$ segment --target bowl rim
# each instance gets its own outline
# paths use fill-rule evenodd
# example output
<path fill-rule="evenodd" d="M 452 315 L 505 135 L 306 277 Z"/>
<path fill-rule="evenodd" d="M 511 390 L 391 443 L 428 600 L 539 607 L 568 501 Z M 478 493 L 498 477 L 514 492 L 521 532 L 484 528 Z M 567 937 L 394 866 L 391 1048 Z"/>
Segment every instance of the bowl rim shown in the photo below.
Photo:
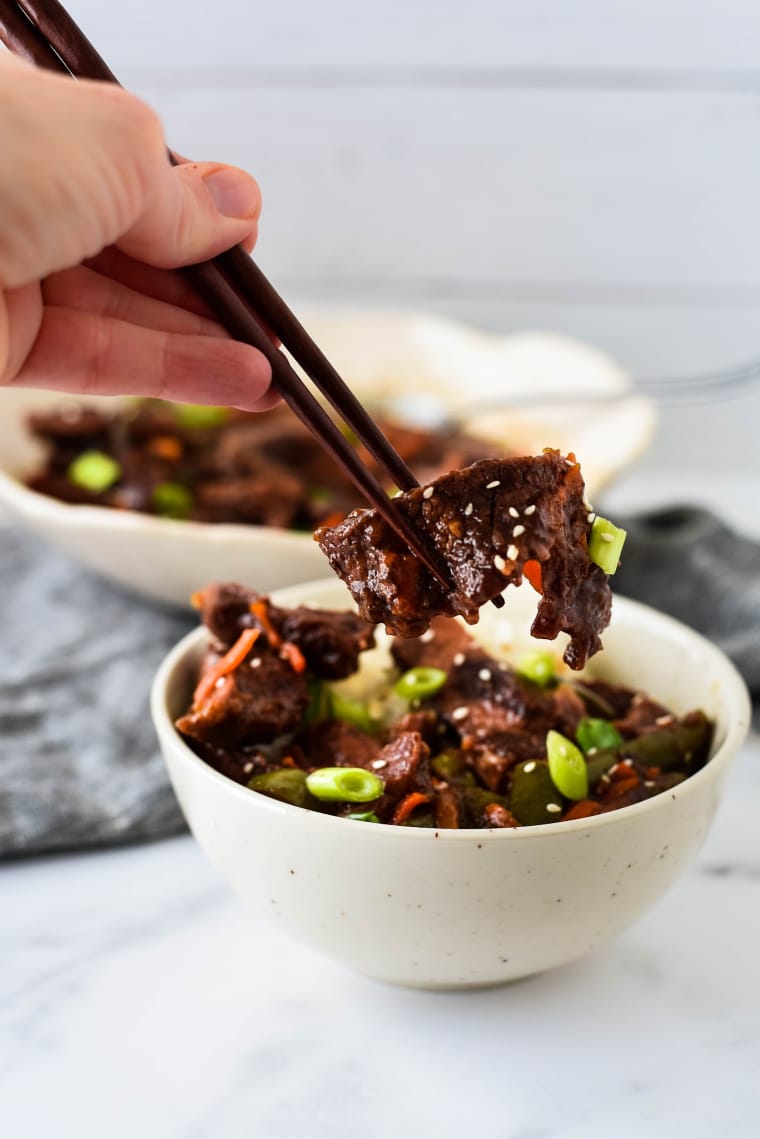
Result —
<path fill-rule="evenodd" d="M 642 603 L 616 594 L 614 606 L 640 620 L 655 621 L 667 639 L 676 638 L 698 650 L 717 665 L 724 683 L 721 699 L 729 714 L 724 739 L 704 767 L 670 790 L 636 804 L 587 818 L 512 828 L 465 828 L 457 829 L 400 827 L 382 823 L 370 825 L 294 806 L 256 792 L 221 774 L 200 758 L 180 736 L 168 712 L 167 692 L 176 672 L 211 636 L 203 625 L 186 634 L 168 653 L 159 666 L 151 687 L 150 711 L 162 749 L 170 748 L 179 760 L 218 786 L 220 790 L 253 804 L 259 809 L 294 820 L 299 817 L 305 826 L 345 826 L 353 821 L 380 842 L 392 834 L 413 841 L 471 842 L 476 841 L 527 841 L 532 837 L 553 838 L 614 825 L 656 810 L 663 810 L 668 804 L 693 794 L 706 782 L 712 782 L 737 754 L 747 736 L 751 721 L 751 699 L 745 682 L 725 653 L 692 629 L 670 616 Z M 331 579 L 321 579 L 286 588 L 292 592 L 318 588 Z"/>

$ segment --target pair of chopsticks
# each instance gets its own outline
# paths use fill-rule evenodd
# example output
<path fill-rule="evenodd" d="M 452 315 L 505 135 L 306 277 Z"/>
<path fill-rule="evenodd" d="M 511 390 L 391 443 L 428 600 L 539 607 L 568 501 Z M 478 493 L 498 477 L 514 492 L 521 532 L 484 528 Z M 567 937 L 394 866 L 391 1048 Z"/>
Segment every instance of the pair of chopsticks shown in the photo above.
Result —
<path fill-rule="evenodd" d="M 361 462 L 357 453 L 272 341 L 261 321 L 279 338 L 337 412 L 402 491 L 420 485 L 410 470 L 257 266 L 241 247 L 236 247 L 211 260 L 181 270 L 232 337 L 256 347 L 271 362 L 273 382 L 282 398 L 350 477 L 359 491 L 404 541 L 445 589 L 450 589 L 450 578 L 436 551 L 427 549 L 414 527 Z M 0 39 L 12 51 L 39 66 L 78 78 L 118 83 L 114 75 L 58 0 L 0 0 Z M 169 152 L 169 160 L 176 164 L 178 160 Z"/>

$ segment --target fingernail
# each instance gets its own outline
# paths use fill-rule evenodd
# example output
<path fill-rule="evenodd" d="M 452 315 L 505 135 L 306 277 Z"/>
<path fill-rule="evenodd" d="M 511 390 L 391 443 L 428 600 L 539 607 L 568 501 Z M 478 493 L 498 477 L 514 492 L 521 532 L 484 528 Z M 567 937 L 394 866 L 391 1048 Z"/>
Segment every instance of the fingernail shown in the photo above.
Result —
<path fill-rule="evenodd" d="M 223 167 L 204 178 L 205 184 L 219 212 L 227 217 L 244 219 L 256 217 L 260 208 L 261 200 L 259 188 L 254 179 L 242 171 L 228 167 Z"/>

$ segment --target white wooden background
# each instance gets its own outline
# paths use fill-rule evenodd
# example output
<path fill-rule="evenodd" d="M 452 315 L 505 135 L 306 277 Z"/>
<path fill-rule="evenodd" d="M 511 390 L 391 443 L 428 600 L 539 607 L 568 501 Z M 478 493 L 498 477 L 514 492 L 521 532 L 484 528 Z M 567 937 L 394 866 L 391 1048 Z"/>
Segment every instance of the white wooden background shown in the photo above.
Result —
<path fill-rule="evenodd" d="M 340 0 L 252 3 L 248 0 L 70 0 L 69 7 L 122 80 L 160 110 L 173 146 L 194 157 L 227 159 L 252 169 L 263 187 L 265 203 L 257 259 L 288 299 L 435 310 L 499 330 L 544 327 L 581 336 L 611 351 L 637 376 L 728 367 L 760 353 L 760 8 L 755 0 L 385 0 L 382 5 Z M 666 468 L 712 455 L 718 465 L 759 469 L 760 394 L 722 405 L 665 414 L 651 461 Z"/>

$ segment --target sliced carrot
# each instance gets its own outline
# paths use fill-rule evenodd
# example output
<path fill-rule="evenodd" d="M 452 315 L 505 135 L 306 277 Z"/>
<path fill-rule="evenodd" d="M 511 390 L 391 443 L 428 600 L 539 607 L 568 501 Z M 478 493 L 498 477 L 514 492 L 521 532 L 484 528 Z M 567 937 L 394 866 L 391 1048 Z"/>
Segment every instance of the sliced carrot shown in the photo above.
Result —
<path fill-rule="evenodd" d="M 523 571 L 524 575 L 534 590 L 540 594 L 543 592 L 542 583 L 542 574 L 541 565 L 537 560 L 529 559 L 523 565 Z"/>
<path fill-rule="evenodd" d="M 169 460 L 177 460 L 182 456 L 183 448 L 182 442 L 174 436 L 159 436 L 154 437 L 150 441 L 147 448 L 150 453 L 162 458 Z"/>
<path fill-rule="evenodd" d="M 260 635 L 260 631 L 256 629 L 247 629 L 242 632 L 237 640 L 224 656 L 217 661 L 201 679 L 194 693 L 193 702 L 194 707 L 201 705 L 209 696 L 218 680 L 233 672 L 244 660 Z"/>
<path fill-rule="evenodd" d="M 272 625 L 268 615 L 266 602 L 263 600 L 258 600 L 250 604 L 250 611 L 258 620 L 262 627 L 271 647 L 276 648 L 280 646 L 282 639 Z"/>
<path fill-rule="evenodd" d="M 298 646 L 291 642 L 284 642 L 280 650 L 280 657 L 288 663 L 295 673 L 303 673 L 306 668 L 306 660 Z"/>
<path fill-rule="evenodd" d="M 575 803 L 563 816 L 564 820 L 580 819 L 593 816 L 601 812 L 600 804 L 594 801 L 586 799 Z"/>
<path fill-rule="evenodd" d="M 392 822 L 397 825 L 405 821 L 417 807 L 425 803 L 429 802 L 429 796 L 420 792 L 412 792 L 405 797 L 398 805 L 393 815 Z"/>

